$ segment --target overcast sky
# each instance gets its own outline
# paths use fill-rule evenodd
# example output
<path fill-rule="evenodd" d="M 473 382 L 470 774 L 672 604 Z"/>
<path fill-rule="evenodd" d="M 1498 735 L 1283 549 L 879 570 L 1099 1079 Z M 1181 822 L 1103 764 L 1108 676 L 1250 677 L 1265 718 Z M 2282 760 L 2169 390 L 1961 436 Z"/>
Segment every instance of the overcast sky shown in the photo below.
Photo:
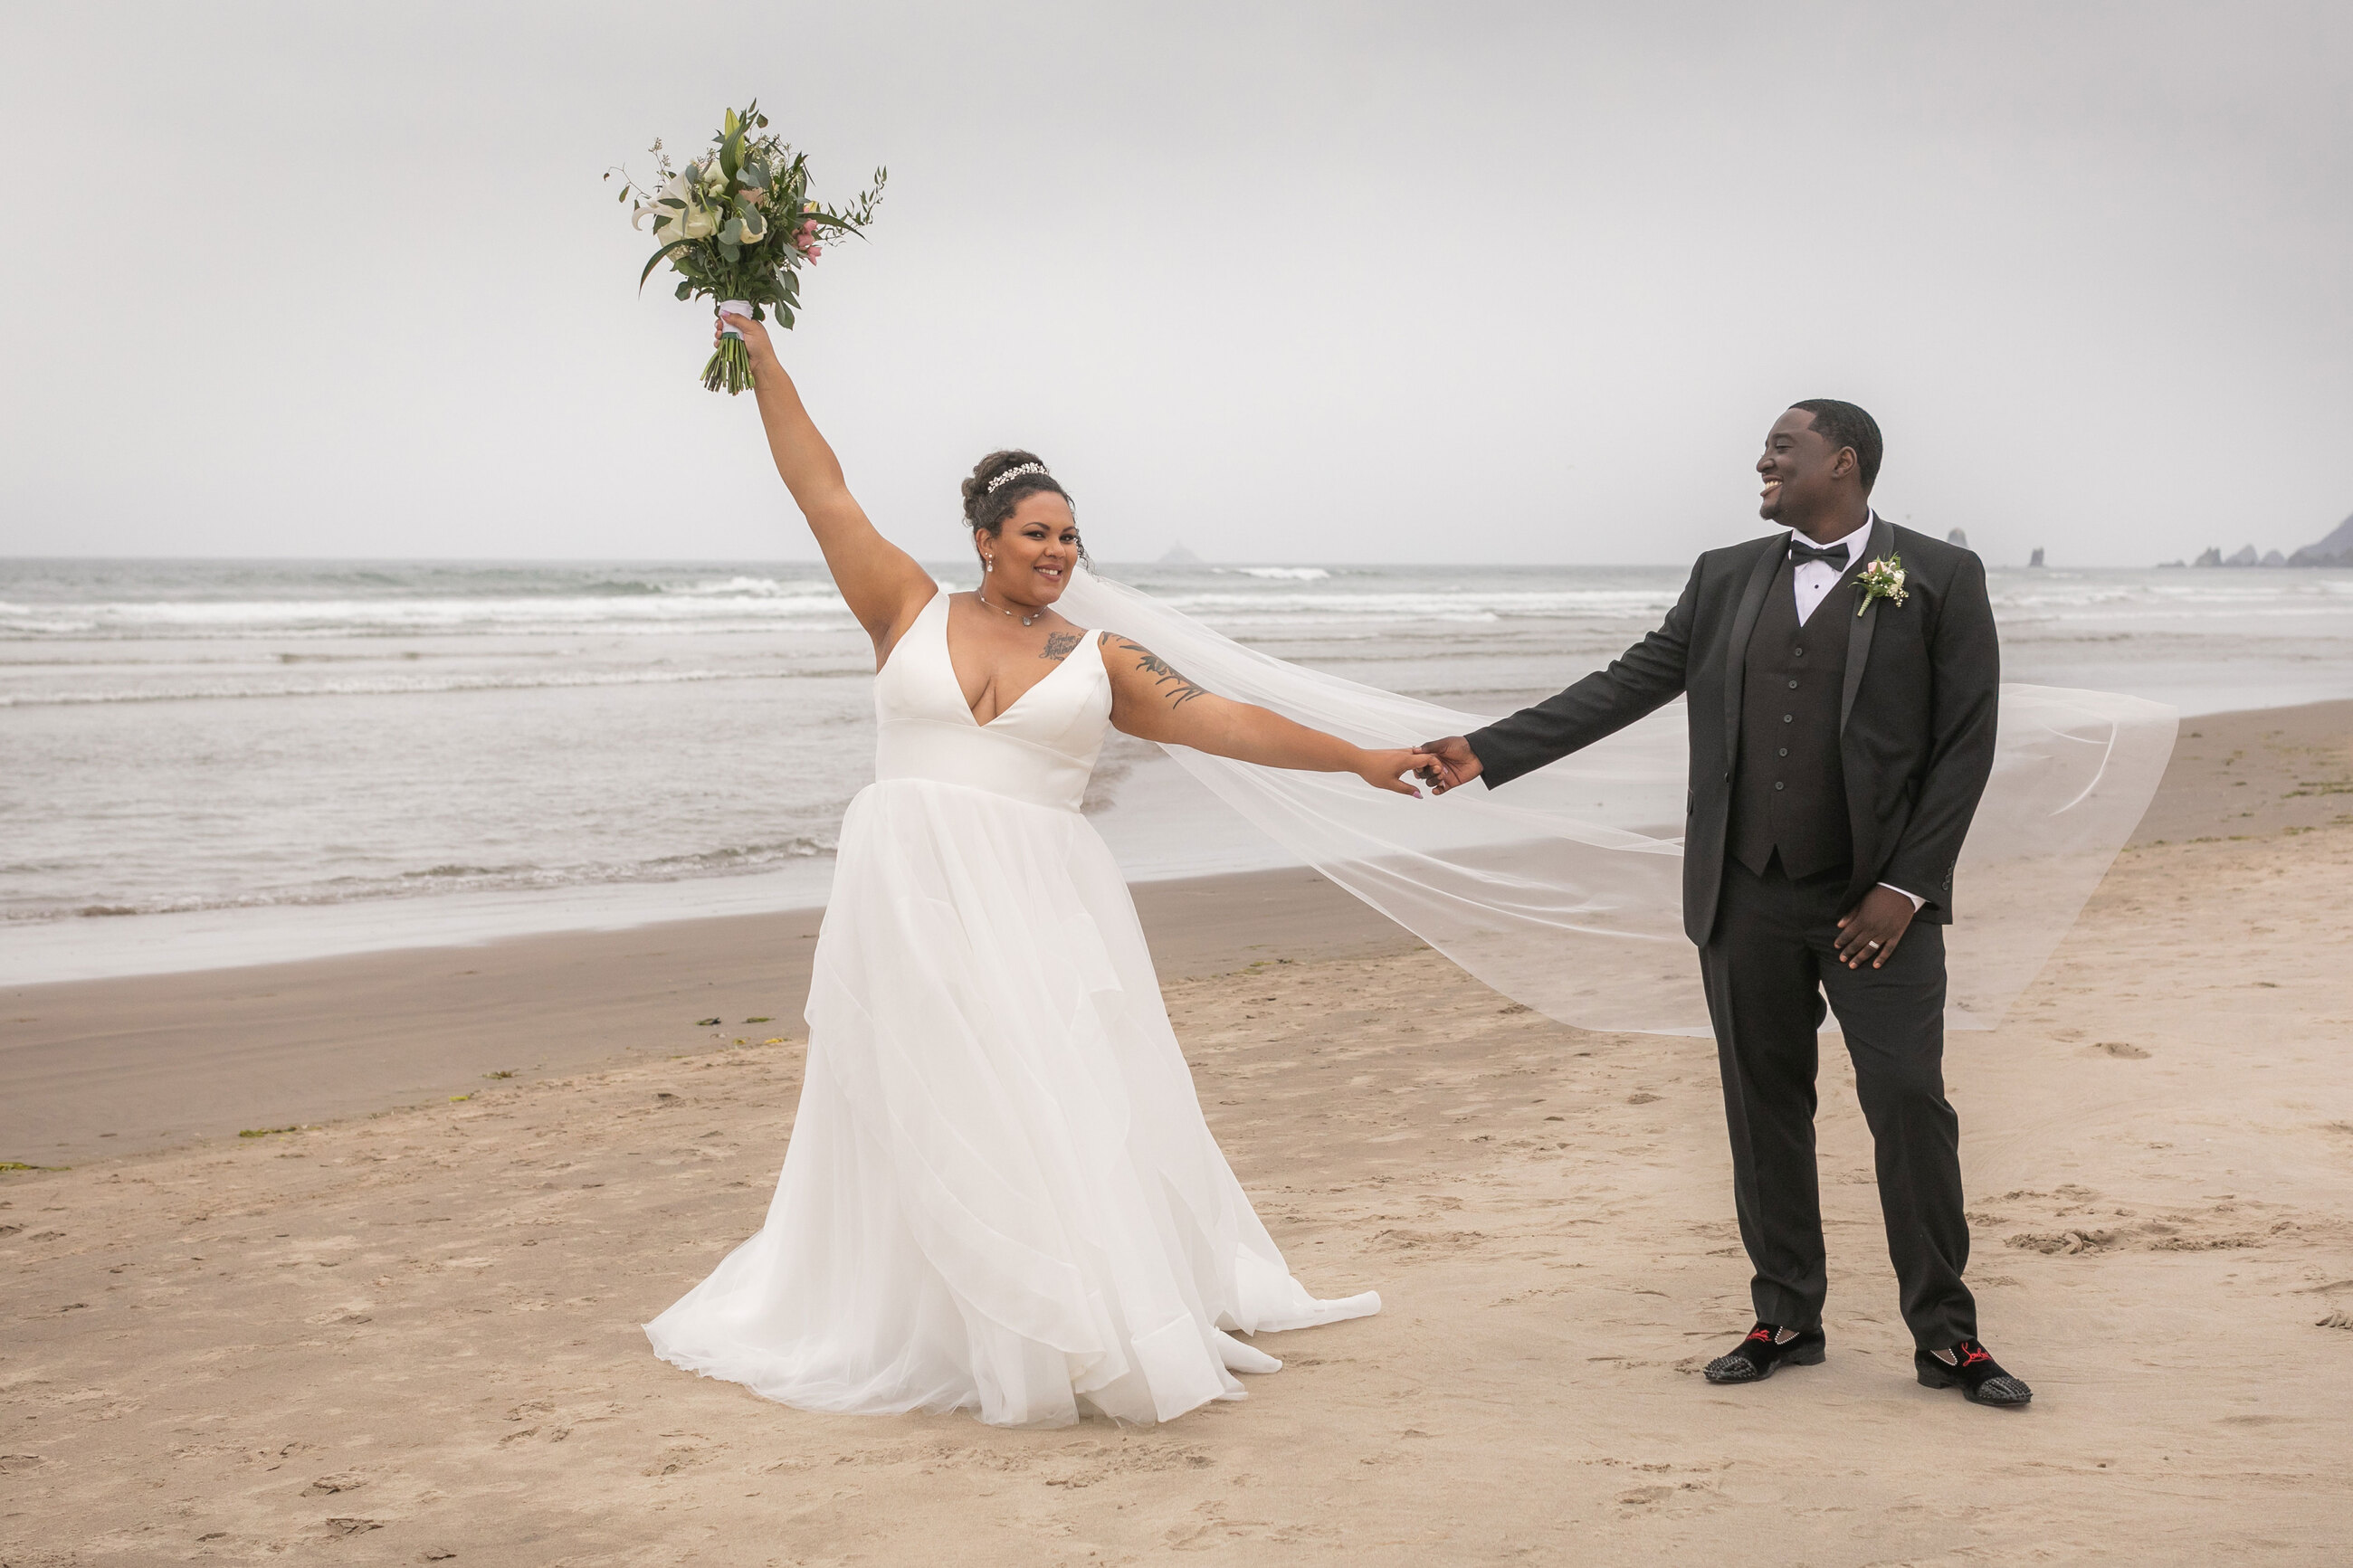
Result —
<path fill-rule="evenodd" d="M 1034 446 L 1073 489 L 1098 556 L 1148 559 L 1179 540 L 1214 560 L 1670 563 L 1755 531 L 1755 449 L 1787 402 L 1841 395 L 1873 409 L 1889 437 L 1880 510 L 1937 533 L 1958 525 L 1990 560 L 2147 565 L 2216 544 L 2294 550 L 2353 509 L 2353 5 L 2253 4 L 1317 5 L 402 4 L 10 5 L 0 11 L 0 127 L 14 172 L 0 226 L 0 553 L 775 558 L 814 554 L 765 458 L 752 405 L 700 389 L 710 316 L 633 282 L 649 249 L 598 175 L 706 139 L 725 105 L 756 95 L 838 196 L 887 162 L 892 184 L 871 244 L 832 248 L 806 281 L 807 317 L 783 350 L 877 522 L 927 559 L 960 554 L 955 482 L 992 446 Z"/>

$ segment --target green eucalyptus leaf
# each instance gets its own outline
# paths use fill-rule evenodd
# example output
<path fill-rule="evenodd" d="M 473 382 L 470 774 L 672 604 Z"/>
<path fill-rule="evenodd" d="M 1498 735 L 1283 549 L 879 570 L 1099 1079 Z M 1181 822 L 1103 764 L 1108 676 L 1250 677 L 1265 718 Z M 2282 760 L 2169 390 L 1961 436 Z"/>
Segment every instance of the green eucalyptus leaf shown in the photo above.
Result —
<path fill-rule="evenodd" d="M 645 265 L 640 276 L 639 286 L 640 292 L 651 272 L 665 258 L 691 244 L 690 240 L 679 240 L 669 243 L 656 251 Z"/>

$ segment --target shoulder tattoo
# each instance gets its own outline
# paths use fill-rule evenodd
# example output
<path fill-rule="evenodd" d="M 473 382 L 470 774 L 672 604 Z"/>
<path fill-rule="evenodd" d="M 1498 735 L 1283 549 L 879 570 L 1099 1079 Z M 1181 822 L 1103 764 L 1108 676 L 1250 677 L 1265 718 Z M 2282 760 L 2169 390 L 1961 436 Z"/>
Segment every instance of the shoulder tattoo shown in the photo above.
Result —
<path fill-rule="evenodd" d="M 1151 677 L 1156 689 L 1169 699 L 1171 708 L 1180 707 L 1187 701 L 1210 694 L 1207 689 L 1193 682 L 1149 650 L 1132 641 L 1122 638 L 1118 644 L 1123 650 L 1136 657 L 1136 668 Z"/>
<path fill-rule="evenodd" d="M 1080 642 L 1080 633 L 1049 633 L 1045 646 L 1039 657 L 1042 659 L 1059 661 L 1064 658 Z"/>

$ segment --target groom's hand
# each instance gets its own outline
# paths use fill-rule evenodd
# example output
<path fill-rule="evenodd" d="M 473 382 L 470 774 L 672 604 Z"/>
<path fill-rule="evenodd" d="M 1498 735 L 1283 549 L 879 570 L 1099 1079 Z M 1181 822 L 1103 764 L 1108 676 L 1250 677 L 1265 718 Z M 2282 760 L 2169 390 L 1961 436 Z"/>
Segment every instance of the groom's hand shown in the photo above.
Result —
<path fill-rule="evenodd" d="M 1875 886 L 1838 923 L 1841 932 L 1836 944 L 1837 958 L 1852 970 L 1868 961 L 1873 968 L 1881 967 L 1894 952 L 1916 913 L 1913 901 L 1905 893 L 1884 886 Z"/>
<path fill-rule="evenodd" d="M 1418 776 L 1430 786 L 1434 795 L 1440 795 L 1478 778 L 1482 770 L 1480 760 L 1461 736 L 1450 736 L 1425 743 L 1417 749 L 1432 759 L 1433 764 L 1419 770 Z"/>

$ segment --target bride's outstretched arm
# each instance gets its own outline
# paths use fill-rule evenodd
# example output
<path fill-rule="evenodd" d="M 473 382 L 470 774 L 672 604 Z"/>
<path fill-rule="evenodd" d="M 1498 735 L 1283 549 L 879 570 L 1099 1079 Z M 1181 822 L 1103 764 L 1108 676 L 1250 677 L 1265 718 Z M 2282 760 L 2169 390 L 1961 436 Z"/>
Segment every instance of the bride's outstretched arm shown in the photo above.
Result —
<path fill-rule="evenodd" d="M 1376 787 L 1412 796 L 1420 793 L 1401 777 L 1436 761 L 1411 749 L 1367 750 L 1253 705 L 1224 699 L 1199 687 L 1142 646 L 1112 633 L 1103 633 L 1101 647 L 1113 690 L 1113 724 L 1122 731 L 1155 742 L 1184 745 L 1208 753 L 1275 768 L 1355 774 Z"/>
<path fill-rule="evenodd" d="M 721 319 L 743 331 L 751 362 L 758 406 L 776 468 L 807 521 L 843 598 L 883 657 L 937 588 L 932 577 L 912 558 L 877 531 L 849 489 L 838 458 L 811 419 L 762 324 L 731 314 Z"/>

